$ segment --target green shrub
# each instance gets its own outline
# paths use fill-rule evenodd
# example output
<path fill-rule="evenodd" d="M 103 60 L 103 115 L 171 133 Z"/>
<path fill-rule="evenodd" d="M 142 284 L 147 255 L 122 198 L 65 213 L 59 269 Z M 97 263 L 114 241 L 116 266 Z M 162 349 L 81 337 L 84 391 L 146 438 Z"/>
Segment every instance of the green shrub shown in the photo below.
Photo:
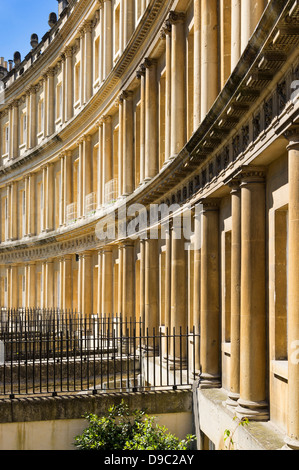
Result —
<path fill-rule="evenodd" d="M 128 406 L 122 401 L 121 404 L 110 407 L 108 411 L 108 415 L 104 417 L 99 417 L 93 414 L 89 414 L 85 416 L 90 425 L 85 429 L 81 435 L 75 437 L 75 446 L 81 450 L 187 450 L 196 437 L 188 434 L 185 439 L 180 441 L 177 437 L 169 433 L 165 426 L 160 426 L 154 423 L 156 418 L 150 417 L 141 410 L 130 411 Z"/>

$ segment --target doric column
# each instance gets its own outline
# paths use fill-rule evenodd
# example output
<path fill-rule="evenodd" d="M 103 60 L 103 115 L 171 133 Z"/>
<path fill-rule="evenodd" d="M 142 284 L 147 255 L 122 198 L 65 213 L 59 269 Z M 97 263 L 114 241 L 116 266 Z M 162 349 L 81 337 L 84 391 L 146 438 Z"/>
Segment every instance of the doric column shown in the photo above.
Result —
<path fill-rule="evenodd" d="M 62 286 L 62 290 L 63 294 L 62 299 L 62 307 L 65 311 L 73 309 L 72 308 L 72 295 L 73 291 L 72 286 L 72 256 L 70 255 L 65 255 L 63 259 L 63 279 L 61 280 Z"/>
<path fill-rule="evenodd" d="M 83 194 L 83 140 L 82 138 L 77 141 L 77 145 L 79 148 L 78 170 L 77 179 L 77 186 L 78 184 L 77 193 L 77 217 L 80 218 L 83 216 L 84 212 L 84 208 L 83 203 L 84 205 Z M 75 194 L 74 197 L 76 197 Z"/>
<path fill-rule="evenodd" d="M 185 108 L 185 46 L 184 27 L 185 17 L 184 13 L 171 12 L 169 19 L 171 23 L 171 93 L 171 158 L 174 158 L 180 151 L 183 147 L 186 141 Z"/>
<path fill-rule="evenodd" d="M 59 260 L 59 292 L 57 292 L 57 297 L 55 300 L 55 307 L 61 309 L 59 310 L 63 310 L 63 306 L 64 286 L 64 259 L 62 256 Z"/>
<path fill-rule="evenodd" d="M 139 69 L 137 73 L 137 77 L 140 81 L 140 184 L 143 184 L 145 175 L 145 98 L 146 94 L 145 83 L 145 69 L 143 64 Z"/>
<path fill-rule="evenodd" d="M 67 47 L 64 52 L 65 54 L 65 77 L 66 75 L 65 86 L 66 92 L 65 94 L 66 98 L 65 117 L 66 121 L 69 121 L 73 116 L 73 76 L 72 55 L 73 55 L 72 51 L 72 47 Z"/>
<path fill-rule="evenodd" d="M 112 178 L 112 127 L 111 116 L 104 116 L 103 121 L 103 199 L 104 203 L 109 202 L 105 200 L 106 185 Z"/>
<path fill-rule="evenodd" d="M 239 60 L 241 55 L 241 0 L 232 0 L 231 5 L 231 71 L 233 71 Z"/>
<path fill-rule="evenodd" d="M 12 135 L 11 149 L 12 153 L 11 157 L 13 158 L 17 158 L 19 154 L 19 103 L 16 99 L 12 104 L 12 115 L 11 113 L 12 119 L 12 130 L 11 137 Z"/>
<path fill-rule="evenodd" d="M 82 210 L 83 208 L 83 214 L 86 215 L 86 197 L 91 193 L 92 181 L 92 176 L 91 172 L 92 168 L 91 164 L 92 164 L 91 160 L 92 156 L 91 141 L 91 137 L 92 136 L 88 135 L 84 136 L 82 144 L 82 185 L 83 205 Z"/>
<path fill-rule="evenodd" d="M 26 272 L 26 307 L 28 308 L 32 308 L 36 307 L 36 264 L 33 262 L 25 266 Z"/>
<path fill-rule="evenodd" d="M 266 287 L 266 256 L 265 249 L 266 245 L 265 208 L 265 176 L 262 168 L 247 167 L 241 174 L 241 286 L 240 350 L 240 396 L 236 411 L 239 417 L 244 416 L 256 420 L 263 420 L 268 419 L 268 413 L 266 399 Z"/>
<path fill-rule="evenodd" d="M 54 122 L 55 118 L 54 109 L 55 100 L 54 95 L 54 70 L 51 69 L 47 71 L 47 107 L 45 111 L 46 113 L 47 111 L 47 135 L 49 136 L 53 134 L 54 132 Z"/>
<path fill-rule="evenodd" d="M 132 193 L 134 188 L 133 185 L 134 177 L 133 173 L 134 167 L 134 130 L 133 113 L 133 109 L 132 92 L 125 91 L 123 94 L 123 111 L 124 115 L 123 120 L 123 189 L 122 194 L 126 196 Z"/>
<path fill-rule="evenodd" d="M 93 313 L 92 308 L 92 252 L 85 252 L 82 254 L 80 254 L 81 264 L 81 306 L 81 311 L 82 315 L 86 317 L 90 317 Z"/>
<path fill-rule="evenodd" d="M 288 415 L 288 425 L 286 442 L 289 448 L 299 450 L 299 363 L 298 359 L 299 333 L 299 295 L 298 290 L 299 268 L 299 126 L 295 126 L 285 133 L 285 137 L 289 140 L 288 151 L 289 192 L 289 222 L 288 261 Z"/>
<path fill-rule="evenodd" d="M 253 33 L 261 17 L 264 10 L 264 0 L 241 0 L 241 52 L 242 54 L 247 45 L 249 40 Z"/>
<path fill-rule="evenodd" d="M 31 172 L 28 176 L 28 194 L 27 199 L 28 203 L 27 206 L 28 220 L 27 231 L 26 231 L 28 236 L 31 237 L 36 234 L 35 223 L 35 206 L 36 208 L 35 201 L 35 174 Z"/>
<path fill-rule="evenodd" d="M 98 145 L 97 166 L 97 208 L 99 208 L 103 205 L 104 201 L 103 196 L 103 146 L 103 124 L 102 120 L 97 121 L 98 129 Z"/>
<path fill-rule="evenodd" d="M 123 318 L 123 246 L 121 243 L 118 247 L 118 299 L 117 312 L 118 316 L 122 316 Z"/>
<path fill-rule="evenodd" d="M 147 238 L 145 241 L 145 328 L 148 328 L 149 337 L 153 335 L 153 331 L 155 328 L 155 334 L 157 334 L 159 330 L 159 267 L 158 244 L 158 240 L 156 239 Z"/>
<path fill-rule="evenodd" d="M 53 260 L 47 260 L 45 263 L 45 282 L 44 286 L 45 290 L 45 307 L 50 309 L 55 307 L 54 306 L 54 264 Z"/>
<path fill-rule="evenodd" d="M 10 211 L 10 236 L 11 240 L 17 240 L 18 236 L 17 230 L 18 212 L 18 199 L 17 182 L 12 182 L 11 185 L 11 189 L 10 194 L 11 198 Z"/>
<path fill-rule="evenodd" d="M 82 107 L 85 103 L 85 78 L 86 80 L 85 73 L 85 65 L 84 67 L 85 61 L 85 37 L 84 30 L 83 28 L 79 30 L 80 38 L 80 88 L 79 92 L 80 104 Z"/>
<path fill-rule="evenodd" d="M 219 325 L 219 226 L 219 200 L 211 198 L 202 201 L 203 210 L 202 213 L 202 233 L 201 256 L 201 297 L 200 302 L 201 315 L 200 322 L 201 328 L 200 351 L 201 368 L 200 383 L 201 388 L 212 388 L 220 386 L 220 373 L 219 354 L 220 348 Z"/>
<path fill-rule="evenodd" d="M 85 45 L 84 63 L 85 83 L 85 103 L 88 102 L 92 95 L 92 79 L 93 75 L 92 70 L 92 58 L 93 60 L 92 53 L 92 25 L 91 21 L 87 21 L 84 23 Z"/>
<path fill-rule="evenodd" d="M 112 247 L 105 247 L 101 252 L 101 263 L 102 273 L 101 277 L 102 281 L 102 291 L 101 296 L 102 302 L 101 313 L 107 317 L 113 316 L 113 278 L 112 251 Z"/>
<path fill-rule="evenodd" d="M 230 182 L 229 185 L 231 188 L 231 202 L 232 224 L 231 247 L 231 352 L 230 375 L 230 390 L 228 396 L 227 404 L 230 406 L 237 406 L 237 401 L 240 396 L 240 300 L 241 278 L 241 195 L 240 182 L 236 180 Z"/>
<path fill-rule="evenodd" d="M 103 78 L 105 79 L 109 74 L 112 68 L 112 4 L 111 0 L 104 0 L 104 56 L 103 60 L 104 68 L 104 74 Z"/>
<path fill-rule="evenodd" d="M 67 152 L 64 157 L 64 184 L 63 186 L 64 194 L 63 198 L 64 202 L 64 224 L 66 224 L 67 209 L 68 205 L 72 203 L 72 156 L 71 152 Z"/>
<path fill-rule="evenodd" d="M 122 316 L 124 320 L 135 320 L 135 299 L 134 274 L 135 270 L 134 259 L 134 243 L 131 239 L 122 243 L 122 266 L 123 270 L 122 279 Z"/>
<path fill-rule="evenodd" d="M 124 49 L 128 43 L 130 38 L 132 35 L 134 31 L 134 17 L 135 1 L 133 0 L 124 0 Z"/>
<path fill-rule="evenodd" d="M 123 117 L 124 119 L 123 112 L 123 94 L 121 94 L 118 98 L 118 107 L 119 123 L 118 146 L 118 197 L 122 196 L 123 192 L 123 181 L 124 171 L 123 152 L 124 148 L 123 147 L 123 140 L 124 142 L 123 135 L 124 128 Z"/>
<path fill-rule="evenodd" d="M 166 70 L 165 93 L 165 163 L 167 163 L 171 156 L 171 101 L 172 79 L 172 49 L 171 26 L 171 22 L 167 20 L 164 27 L 166 54 L 165 52 Z"/>
<path fill-rule="evenodd" d="M 49 163 L 47 166 L 46 175 L 46 195 L 47 193 L 46 200 L 46 231 L 48 232 L 53 230 L 54 228 L 54 167 L 53 163 Z"/>
<path fill-rule="evenodd" d="M 28 131 L 29 137 L 29 148 L 33 149 L 36 145 L 37 129 L 37 122 L 36 117 L 37 113 L 36 106 L 36 87 L 32 86 L 34 87 L 30 87 L 29 94 L 29 127 Z"/>
<path fill-rule="evenodd" d="M 187 320 L 187 299 L 186 295 L 187 289 L 187 280 L 185 242 L 183 231 L 182 217 L 180 215 L 173 217 L 171 229 L 171 317 L 170 319 L 171 323 L 170 334 L 180 335 L 180 330 L 183 335 L 186 334 Z M 187 340 L 178 338 L 171 341 L 171 354 L 173 361 L 178 360 L 178 363 L 186 358 L 187 350 Z"/>
<path fill-rule="evenodd" d="M 194 0 L 194 76 L 193 80 L 194 86 L 194 102 L 193 106 L 194 108 L 194 112 L 193 121 L 194 131 L 199 127 L 201 120 L 201 0 Z"/>
<path fill-rule="evenodd" d="M 193 327 L 196 334 L 200 333 L 201 302 L 201 238 L 201 215 L 198 207 L 195 207 L 194 216 L 194 247 L 193 272 L 194 276 L 193 281 L 193 325 L 190 325 L 190 328 Z M 200 349 L 199 347 L 200 343 L 198 339 L 195 339 L 195 371 L 200 371 Z"/>
<path fill-rule="evenodd" d="M 218 94 L 218 31 L 217 0 L 202 0 L 201 7 L 202 29 L 201 65 L 201 120 L 203 120 L 214 102 Z"/>
<path fill-rule="evenodd" d="M 145 255 L 145 241 L 142 237 L 140 240 L 140 316 L 142 324 L 142 328 L 144 328 L 145 322 Z"/>
<path fill-rule="evenodd" d="M 18 265 L 14 264 L 12 264 L 9 268 L 9 279 L 8 283 L 9 303 L 9 308 L 13 309 L 17 309 L 19 306 L 19 302 L 18 295 L 19 291 L 18 280 Z"/>
<path fill-rule="evenodd" d="M 146 59 L 144 63 L 146 70 L 146 91 L 145 102 L 146 112 L 145 135 L 145 181 L 148 181 L 154 177 L 158 172 L 159 165 L 158 152 L 158 133 L 157 118 L 158 114 L 157 109 L 157 95 L 158 97 L 157 82 L 156 63 L 154 60 Z"/>

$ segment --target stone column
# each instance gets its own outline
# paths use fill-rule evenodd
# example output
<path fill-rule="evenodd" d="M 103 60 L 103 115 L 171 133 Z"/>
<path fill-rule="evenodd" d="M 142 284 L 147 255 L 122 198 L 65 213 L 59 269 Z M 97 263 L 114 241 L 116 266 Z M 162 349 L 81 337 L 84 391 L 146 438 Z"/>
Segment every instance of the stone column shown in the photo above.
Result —
<path fill-rule="evenodd" d="M 159 329 L 159 265 L 158 244 L 158 240 L 147 238 L 145 241 L 145 328 L 148 329 L 148 333 L 150 337 L 155 333 L 157 336 Z M 150 340 L 150 348 L 152 348 L 152 344 Z"/>
<path fill-rule="evenodd" d="M 201 280 L 200 305 L 201 315 L 200 322 L 201 328 L 200 351 L 201 368 L 200 383 L 200 388 L 215 388 L 220 386 L 220 342 L 219 331 L 220 327 L 219 323 L 220 319 L 219 292 L 219 200 L 212 198 L 208 198 L 202 201 L 203 208 L 202 215 L 202 234 L 201 257 Z"/>
<path fill-rule="evenodd" d="M 102 120 L 97 121 L 98 129 L 98 145 L 97 166 L 97 208 L 100 208 L 104 202 L 103 197 L 103 124 Z"/>
<path fill-rule="evenodd" d="M 194 85 L 194 114 L 193 119 L 194 131 L 199 127 L 201 120 L 201 0 L 194 0 L 194 77 L 193 81 Z"/>
<path fill-rule="evenodd" d="M 52 70 L 48 70 L 47 75 L 47 110 L 44 111 L 47 112 L 47 136 L 53 135 L 54 131 L 54 119 L 55 121 L 54 106 L 55 101 L 54 94 L 54 70 L 50 69 Z"/>
<path fill-rule="evenodd" d="M 194 271 L 193 294 L 193 325 L 190 325 L 190 328 L 194 326 L 195 334 L 200 334 L 201 301 L 201 234 L 201 215 L 198 207 L 195 207 L 194 220 L 194 260 L 193 273 Z M 195 340 L 195 366 L 194 368 L 197 374 L 200 369 L 200 347 L 199 349 L 200 342 L 198 336 Z"/>
<path fill-rule="evenodd" d="M 233 71 L 239 60 L 241 55 L 241 0 L 232 0 L 231 5 L 231 72 Z"/>
<path fill-rule="evenodd" d="M 79 30 L 80 36 L 80 91 L 79 89 L 80 104 L 82 107 L 85 103 L 85 79 L 86 81 L 85 72 L 85 39 L 84 28 L 83 28 Z"/>
<path fill-rule="evenodd" d="M 85 45 L 84 63 L 85 65 L 84 69 L 85 77 L 85 103 L 88 102 L 92 95 L 92 83 L 93 77 L 92 62 L 93 58 L 92 55 L 92 25 L 91 21 L 87 21 L 84 23 Z"/>
<path fill-rule="evenodd" d="M 92 252 L 85 252 L 80 255 L 82 265 L 81 266 L 81 276 L 82 274 L 81 283 L 81 297 L 82 301 L 81 306 L 82 310 L 81 311 L 82 315 L 86 317 L 90 317 L 93 313 L 92 308 Z"/>
<path fill-rule="evenodd" d="M 231 352 L 230 375 L 230 389 L 228 396 L 227 404 L 234 407 L 237 406 L 237 401 L 240 396 L 240 301 L 241 279 L 241 195 L 240 182 L 236 180 L 229 183 L 231 190 L 232 233 L 231 245 Z"/>
<path fill-rule="evenodd" d="M 104 80 L 108 76 L 112 68 L 112 11 L 112 4 L 111 0 L 104 0 L 104 56 L 103 60 L 104 68 Z"/>
<path fill-rule="evenodd" d="M 86 215 L 86 197 L 91 193 L 92 179 L 91 171 L 92 167 L 91 156 L 92 158 L 91 140 L 91 136 L 87 135 L 88 136 L 84 136 L 82 143 L 82 197 L 83 203 L 82 207 L 83 215 Z"/>
<path fill-rule="evenodd" d="M 12 140 L 11 146 L 12 154 L 12 158 L 17 158 L 19 155 L 19 103 L 16 99 L 12 104 L 12 134 L 11 132 Z"/>
<path fill-rule="evenodd" d="M 27 197 L 28 203 L 28 224 L 27 235 L 30 237 L 34 236 L 36 233 L 35 223 L 36 219 L 35 193 L 35 174 L 31 172 L 28 176 L 28 199 Z"/>
<path fill-rule="evenodd" d="M 66 121 L 69 121 L 73 116 L 73 76 L 72 55 L 73 55 L 72 51 L 72 47 L 67 47 L 64 52 L 65 54 L 65 72 L 66 79 L 65 83 L 66 93 L 66 106 L 65 115 Z"/>
<path fill-rule="evenodd" d="M 118 197 L 122 196 L 123 190 L 123 176 L 124 172 L 123 153 L 123 132 L 124 128 L 123 119 L 123 94 L 121 94 L 118 98 L 118 105 L 119 125 L 118 146 Z"/>
<path fill-rule="evenodd" d="M 264 0 L 241 0 L 241 52 L 242 54 L 247 45 L 249 40 L 253 33 L 263 13 L 264 9 Z"/>
<path fill-rule="evenodd" d="M 124 49 L 128 43 L 130 38 L 132 35 L 134 31 L 134 15 L 135 1 L 133 0 L 124 0 Z"/>
<path fill-rule="evenodd" d="M 241 175 L 241 299 L 240 338 L 240 395 L 236 412 L 239 417 L 245 417 L 256 420 L 265 420 L 269 419 L 266 398 L 266 267 L 266 245 L 265 232 L 266 228 L 265 197 L 265 176 L 262 168 L 247 167 Z"/>
<path fill-rule="evenodd" d="M 104 116 L 103 121 L 103 198 L 104 204 L 110 202 L 105 200 L 106 185 L 112 178 L 112 129 L 111 116 Z"/>
<path fill-rule="evenodd" d="M 186 108 L 185 99 L 185 42 L 184 27 L 185 17 L 184 13 L 171 12 L 169 19 L 172 25 L 171 30 L 171 100 L 171 158 L 174 158 L 180 151 L 183 147 L 186 141 L 185 108 Z"/>
<path fill-rule="evenodd" d="M 68 205 L 72 203 L 72 156 L 71 152 L 67 152 L 64 157 L 64 186 L 63 184 L 64 194 L 63 198 L 64 200 L 64 223 L 65 225 L 67 221 L 66 216 L 67 218 L 67 209 Z"/>
<path fill-rule="evenodd" d="M 63 265 L 64 263 L 63 271 L 62 290 L 63 294 L 62 301 L 62 305 L 64 310 L 67 311 L 72 309 L 72 295 L 73 291 L 72 280 L 72 256 L 70 255 L 66 255 L 63 259 Z"/>
<path fill-rule="evenodd" d="M 27 265 L 27 290 L 26 307 L 28 308 L 32 308 L 36 307 L 36 264 L 33 262 Z"/>
<path fill-rule="evenodd" d="M 299 335 L 299 295 L 298 290 L 299 268 L 299 126 L 295 126 L 288 131 L 284 136 L 289 140 L 288 151 L 289 191 L 289 216 L 288 269 L 288 415 L 288 423 L 286 443 L 289 449 L 299 450 L 299 364 L 298 357 Z"/>
<path fill-rule="evenodd" d="M 151 180 L 158 172 L 159 167 L 158 150 L 158 127 L 157 118 L 158 114 L 157 105 L 158 88 L 157 81 L 156 63 L 154 60 L 146 59 L 144 65 L 146 68 L 146 91 L 145 102 L 146 112 L 145 135 L 145 181 Z"/>
<path fill-rule="evenodd" d="M 46 231 L 48 232 L 53 230 L 54 228 L 54 190 L 54 167 L 53 163 L 49 163 L 47 166 L 46 173 L 46 182 L 47 180 L 46 187 L 47 191 L 46 194 L 46 202 L 45 200 L 46 206 Z"/>
<path fill-rule="evenodd" d="M 122 283 L 122 303 L 123 307 L 122 312 L 122 316 L 125 321 L 135 320 L 135 277 L 134 254 L 134 243 L 131 239 L 122 243 L 122 262 L 123 266 Z"/>
<path fill-rule="evenodd" d="M 54 308 L 54 264 L 53 260 L 47 260 L 45 264 L 46 269 L 45 270 L 45 286 L 44 284 L 45 290 L 45 304 L 46 308 L 50 309 Z"/>
<path fill-rule="evenodd" d="M 218 33 L 217 0 L 202 0 L 201 6 L 202 32 L 201 63 L 201 120 L 203 120 L 213 104 L 218 94 Z"/>
<path fill-rule="evenodd" d="M 113 313 L 113 272 L 112 255 L 113 255 L 111 247 L 105 247 L 101 252 L 102 281 L 102 296 L 101 294 L 102 302 L 102 306 L 101 310 L 103 315 L 107 317 L 112 317 Z"/>
<path fill-rule="evenodd" d="M 167 163 L 171 156 L 171 94 L 172 72 L 172 49 L 171 26 L 171 22 L 167 21 L 164 27 L 165 38 L 166 56 L 166 70 L 165 93 L 165 147 L 165 163 Z"/>
<path fill-rule="evenodd" d="M 82 217 L 84 213 L 83 208 L 83 202 L 84 204 L 83 197 L 83 140 L 82 138 L 76 143 L 79 148 L 78 174 L 77 183 L 78 187 L 77 196 L 77 217 L 80 218 Z M 74 197 L 76 197 L 75 194 Z"/>
<path fill-rule="evenodd" d="M 11 198 L 10 211 L 10 234 L 11 240 L 17 240 L 18 236 L 17 230 L 18 210 L 18 199 L 17 182 L 12 182 L 11 185 L 11 189 L 10 194 Z"/>
<path fill-rule="evenodd" d="M 121 243 L 118 247 L 118 260 L 119 264 L 118 275 L 118 302 L 117 311 L 118 317 L 122 316 L 123 318 L 123 247 Z"/>
<path fill-rule="evenodd" d="M 36 104 L 36 87 L 31 87 L 29 91 L 29 111 L 30 109 L 29 116 L 29 128 L 27 132 L 28 132 L 29 136 L 29 148 L 33 149 L 36 145 L 37 139 L 37 121 L 36 117 L 37 113 Z"/>
<path fill-rule="evenodd" d="M 140 81 L 140 184 L 143 184 L 145 175 L 145 98 L 146 94 L 145 85 L 145 69 L 143 64 L 137 72 L 137 77 Z"/>
<path fill-rule="evenodd" d="M 175 335 L 186 334 L 187 320 L 187 280 L 186 263 L 185 240 L 183 233 L 182 217 L 180 215 L 173 218 L 171 230 L 171 320 L 171 327 L 169 332 L 172 336 L 175 332 Z M 186 338 L 177 338 L 171 340 L 170 351 L 173 361 L 179 365 L 181 360 L 184 362 L 187 354 L 187 343 Z"/>
<path fill-rule="evenodd" d="M 12 309 L 17 309 L 19 306 L 19 300 L 18 295 L 19 291 L 18 280 L 18 265 L 14 264 L 10 265 L 9 276 L 8 288 L 9 296 L 9 307 Z"/>
<path fill-rule="evenodd" d="M 142 329 L 144 335 L 145 315 L 145 239 L 141 238 L 143 239 L 140 239 L 140 316 L 142 324 Z"/>
<path fill-rule="evenodd" d="M 123 121 L 123 190 L 122 192 L 123 196 L 127 196 L 132 193 L 134 188 L 133 184 L 134 178 L 133 172 L 134 168 L 134 132 L 133 109 L 132 92 L 127 92 L 127 91 L 123 93 L 123 110 L 124 114 Z"/>
<path fill-rule="evenodd" d="M 65 178 L 64 174 L 65 168 L 65 154 L 61 154 L 60 157 L 60 178 L 61 192 L 59 204 L 59 225 L 60 227 L 64 225 L 65 217 L 65 203 L 64 199 L 65 193 L 64 188 Z"/>

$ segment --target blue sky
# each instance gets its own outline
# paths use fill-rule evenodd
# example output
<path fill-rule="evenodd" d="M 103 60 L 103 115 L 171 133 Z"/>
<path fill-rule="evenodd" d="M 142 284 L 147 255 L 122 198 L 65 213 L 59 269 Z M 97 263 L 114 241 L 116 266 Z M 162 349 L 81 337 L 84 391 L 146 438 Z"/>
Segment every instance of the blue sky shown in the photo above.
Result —
<path fill-rule="evenodd" d="M 20 51 L 22 60 L 31 49 L 30 38 L 32 33 L 36 33 L 40 40 L 45 33 L 49 30 L 48 19 L 51 12 L 58 14 L 58 4 L 57 0 L 0 0 L 0 57 L 4 57 L 5 60 L 13 59 L 13 55 L 15 51 Z"/>

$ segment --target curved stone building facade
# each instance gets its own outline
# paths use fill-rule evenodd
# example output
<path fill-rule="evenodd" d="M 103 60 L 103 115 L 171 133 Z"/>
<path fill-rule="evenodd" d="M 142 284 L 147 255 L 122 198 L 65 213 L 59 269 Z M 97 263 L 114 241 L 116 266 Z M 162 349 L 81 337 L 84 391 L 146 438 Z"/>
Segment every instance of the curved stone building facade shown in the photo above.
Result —
<path fill-rule="evenodd" d="M 248 417 L 253 421 L 247 431 L 247 446 L 255 448 L 279 447 L 298 448 L 299 438 L 299 103 L 297 90 L 299 82 L 299 8 L 297 0 L 72 0 L 59 2 L 58 16 L 52 14 L 44 38 L 31 37 L 31 49 L 25 58 L 16 57 L 7 63 L 1 58 L 2 98 L 0 106 L 0 201 L 1 205 L 0 286 L 2 308 L 36 307 L 75 310 L 87 316 L 121 314 L 127 318 L 142 318 L 148 328 L 197 327 L 200 331 L 197 396 L 200 434 L 199 445 L 218 448 L 222 432 L 231 425 L 231 416 Z"/>

